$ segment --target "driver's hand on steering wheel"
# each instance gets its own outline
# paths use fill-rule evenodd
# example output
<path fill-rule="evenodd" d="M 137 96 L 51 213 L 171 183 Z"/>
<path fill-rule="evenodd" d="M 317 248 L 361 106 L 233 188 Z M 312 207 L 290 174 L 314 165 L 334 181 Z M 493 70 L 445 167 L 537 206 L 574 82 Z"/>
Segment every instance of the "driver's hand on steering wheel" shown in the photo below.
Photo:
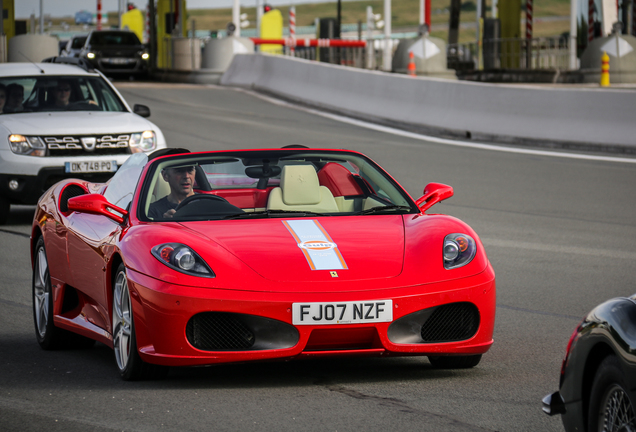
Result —
<path fill-rule="evenodd" d="M 163 214 L 163 217 L 166 218 L 172 218 L 176 211 L 175 209 L 171 209 L 169 210 Z"/>

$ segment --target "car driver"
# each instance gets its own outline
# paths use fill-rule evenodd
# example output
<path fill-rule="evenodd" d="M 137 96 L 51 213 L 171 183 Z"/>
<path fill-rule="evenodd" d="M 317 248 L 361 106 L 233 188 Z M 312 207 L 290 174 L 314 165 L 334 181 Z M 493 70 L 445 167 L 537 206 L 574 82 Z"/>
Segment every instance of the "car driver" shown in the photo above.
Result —
<path fill-rule="evenodd" d="M 148 216 L 153 219 L 172 218 L 178 205 L 185 199 L 190 196 L 194 195 L 195 165 L 186 165 L 166 168 L 162 170 L 161 174 L 163 178 L 169 185 L 171 190 L 170 194 L 159 200 L 151 204 L 149 208 Z"/>

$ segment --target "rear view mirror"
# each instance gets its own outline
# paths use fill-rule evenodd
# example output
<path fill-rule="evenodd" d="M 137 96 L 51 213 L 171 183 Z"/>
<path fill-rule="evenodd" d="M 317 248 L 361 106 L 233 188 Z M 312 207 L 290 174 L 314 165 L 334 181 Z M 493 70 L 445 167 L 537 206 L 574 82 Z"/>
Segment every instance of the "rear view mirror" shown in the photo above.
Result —
<path fill-rule="evenodd" d="M 451 186 L 439 183 L 429 183 L 425 188 L 423 192 L 424 195 L 416 201 L 417 206 L 419 207 L 422 212 L 424 212 L 437 203 L 438 203 L 453 196 L 454 192 Z"/>
<path fill-rule="evenodd" d="M 135 104 L 133 108 L 133 112 L 138 115 L 145 118 L 150 117 L 150 110 L 147 106 L 139 104 Z"/>
<path fill-rule="evenodd" d="M 121 224 L 124 218 L 128 213 L 127 211 L 116 206 L 108 202 L 104 196 L 99 194 L 85 194 L 68 199 L 68 210 L 83 213 L 102 215 L 107 217 Z M 111 212 L 114 211 L 121 214 L 121 216 L 115 213 Z"/>

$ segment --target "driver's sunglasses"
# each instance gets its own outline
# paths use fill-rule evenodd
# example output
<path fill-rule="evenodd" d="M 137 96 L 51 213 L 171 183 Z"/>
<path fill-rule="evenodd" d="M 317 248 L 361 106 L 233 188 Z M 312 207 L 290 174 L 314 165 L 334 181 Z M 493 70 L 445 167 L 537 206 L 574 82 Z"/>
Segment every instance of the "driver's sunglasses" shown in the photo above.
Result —
<path fill-rule="evenodd" d="M 69 87 L 60 87 L 56 89 L 58 90 L 56 91 L 65 92 L 69 91 L 72 89 Z"/>

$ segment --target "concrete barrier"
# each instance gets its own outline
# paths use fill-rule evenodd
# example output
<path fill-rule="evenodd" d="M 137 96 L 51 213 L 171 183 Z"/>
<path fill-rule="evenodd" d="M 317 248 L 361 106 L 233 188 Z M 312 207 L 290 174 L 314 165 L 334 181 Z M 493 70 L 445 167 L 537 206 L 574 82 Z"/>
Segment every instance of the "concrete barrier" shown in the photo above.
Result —
<path fill-rule="evenodd" d="M 628 90 L 559 87 L 541 88 L 527 86 L 477 83 L 408 76 L 348 68 L 287 57 L 263 55 L 236 55 L 219 82 L 223 85 L 246 87 L 307 105 L 314 106 L 362 119 L 419 132 L 441 136 L 527 145 L 623 153 L 636 153 L 636 137 L 633 118 L 636 107 L 636 92 Z"/>

